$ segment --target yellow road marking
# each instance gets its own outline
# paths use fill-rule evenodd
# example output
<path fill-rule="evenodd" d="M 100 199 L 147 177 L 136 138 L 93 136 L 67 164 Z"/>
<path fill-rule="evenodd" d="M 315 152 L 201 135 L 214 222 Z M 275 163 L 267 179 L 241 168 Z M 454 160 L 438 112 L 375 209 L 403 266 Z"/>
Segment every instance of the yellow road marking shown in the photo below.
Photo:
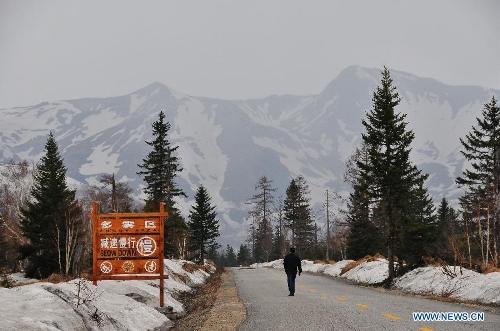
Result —
<path fill-rule="evenodd" d="M 383 316 L 384 316 L 391 319 L 396 320 L 401 320 L 401 318 L 397 316 L 389 314 L 383 314 Z"/>
<path fill-rule="evenodd" d="M 320 294 L 324 297 L 329 296 L 327 295 L 329 294 L 325 293 Z"/>
<path fill-rule="evenodd" d="M 435 330 L 425 327 L 421 327 L 423 328 L 419 328 L 419 330 L 424 331 L 433 331 Z"/>
<path fill-rule="evenodd" d="M 337 297 L 336 299 L 340 301 L 345 301 L 348 299 L 341 297 Z"/>
<path fill-rule="evenodd" d="M 305 289 L 307 287 L 303 285 L 300 285 L 302 286 L 300 287 Z"/>
<path fill-rule="evenodd" d="M 318 292 L 316 290 L 312 289 L 310 289 L 310 292 L 314 293 Z"/>
<path fill-rule="evenodd" d="M 368 309 L 370 307 L 364 304 L 359 303 L 357 304 L 356 305 L 364 309 Z"/>

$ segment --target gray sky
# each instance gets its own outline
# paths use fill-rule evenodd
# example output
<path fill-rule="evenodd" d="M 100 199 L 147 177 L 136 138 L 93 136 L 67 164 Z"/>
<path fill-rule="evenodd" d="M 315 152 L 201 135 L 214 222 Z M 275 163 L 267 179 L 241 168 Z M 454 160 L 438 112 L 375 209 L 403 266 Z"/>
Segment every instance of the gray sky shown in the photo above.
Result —
<path fill-rule="evenodd" d="M 32 105 L 40 102 L 87 97 L 103 97 L 127 94 L 156 81 L 189 95 L 228 99 L 260 98 L 273 94 L 317 94 L 347 66 L 354 65 L 380 68 L 384 65 L 425 77 L 431 77 L 450 85 L 477 85 L 500 89 L 500 0 L 440 0 L 398 1 L 394 0 L 338 1 L 270 1 L 203 0 L 183 1 L 46 1 L 0 0 L 0 108 Z"/>

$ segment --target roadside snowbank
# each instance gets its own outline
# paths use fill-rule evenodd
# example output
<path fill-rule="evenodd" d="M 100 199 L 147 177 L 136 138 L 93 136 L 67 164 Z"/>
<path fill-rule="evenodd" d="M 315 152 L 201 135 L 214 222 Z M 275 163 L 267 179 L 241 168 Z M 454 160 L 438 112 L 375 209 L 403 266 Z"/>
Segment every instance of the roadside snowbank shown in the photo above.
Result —
<path fill-rule="evenodd" d="M 487 274 L 482 274 L 462 268 L 450 266 L 452 267 L 421 267 L 409 272 L 402 276 L 395 279 L 392 287 L 407 293 L 429 295 L 454 298 L 460 300 L 478 303 L 500 305 L 500 271 Z M 380 283 L 388 277 L 388 262 L 385 258 L 368 262 L 364 262 L 360 264 L 341 275 L 342 269 L 353 260 L 345 260 L 330 264 L 315 263 L 311 261 L 303 260 L 302 265 L 303 272 L 322 273 L 337 277 L 345 278 L 362 284 L 375 284 Z M 279 269 L 283 269 L 283 259 L 270 262 L 251 265 L 256 268 L 269 267 Z"/>
<path fill-rule="evenodd" d="M 156 310 L 159 306 L 159 280 L 99 281 L 98 286 L 94 286 L 90 281 L 83 279 L 77 279 L 70 281 L 56 284 L 45 282 L 32 283 L 18 274 L 8 276 L 10 281 L 19 285 L 27 284 L 10 288 L 0 288 L 0 330 L 21 330 L 40 331 L 71 330 L 153 330 L 157 331 L 166 330 L 173 324 L 168 317 Z M 179 292 L 191 291 L 193 286 L 203 284 L 206 280 L 216 269 L 212 266 L 206 271 L 196 268 L 192 262 L 181 260 L 165 260 L 165 273 L 169 275 L 169 279 L 165 280 L 165 289 L 164 304 L 174 313 L 184 313 L 184 306 L 172 296 Z"/>

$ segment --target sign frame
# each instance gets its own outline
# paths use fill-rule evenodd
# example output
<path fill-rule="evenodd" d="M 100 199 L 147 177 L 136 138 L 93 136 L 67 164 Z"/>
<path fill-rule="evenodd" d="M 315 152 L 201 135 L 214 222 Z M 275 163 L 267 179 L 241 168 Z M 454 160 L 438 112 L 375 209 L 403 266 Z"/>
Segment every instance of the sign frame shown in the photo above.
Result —
<path fill-rule="evenodd" d="M 160 307 L 164 307 L 164 280 L 169 278 L 164 272 L 164 223 L 169 214 L 164 209 L 165 204 L 160 201 L 159 212 L 147 213 L 98 213 L 98 203 L 94 202 L 92 206 L 92 212 L 88 214 L 92 222 L 93 236 L 93 273 L 92 278 L 93 284 L 97 286 L 97 281 L 106 280 L 160 280 Z"/>

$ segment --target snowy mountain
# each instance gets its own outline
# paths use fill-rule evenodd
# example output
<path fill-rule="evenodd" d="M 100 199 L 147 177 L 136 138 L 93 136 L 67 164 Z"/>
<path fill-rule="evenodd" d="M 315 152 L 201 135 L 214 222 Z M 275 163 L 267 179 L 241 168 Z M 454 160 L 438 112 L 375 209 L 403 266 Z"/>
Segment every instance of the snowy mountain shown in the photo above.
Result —
<path fill-rule="evenodd" d="M 157 82 L 125 96 L 45 102 L 34 106 L 0 110 L 0 163 L 12 160 L 37 160 L 42 155 L 48 132 L 53 131 L 68 170 L 67 175 L 83 185 L 94 184 L 102 173 L 114 173 L 117 180 L 127 182 L 134 188 L 137 196 L 141 198 L 143 182 L 136 174 L 139 165 L 150 150 L 144 141 L 151 140 L 151 123 L 157 119 L 160 110 L 165 111 L 166 119 L 171 125 L 170 142 L 177 146 L 183 169 L 179 183 L 190 198 L 180 202 L 183 214 L 187 215 L 197 187 L 201 184 L 207 187 L 218 210 L 222 235 L 221 242 L 239 245 L 246 234 L 244 223 L 247 206 L 244 202 L 255 193 L 254 187 L 261 176 L 266 175 L 278 189 L 278 195 L 283 195 L 290 180 L 301 173 L 308 181 L 318 220 L 322 219 L 319 206 L 324 202 L 324 193 L 327 188 L 345 194 L 350 189 L 343 181 L 346 160 L 360 143 L 363 130 L 361 120 L 370 108 L 373 91 L 380 81 L 380 70 L 354 66 L 343 70 L 319 95 L 303 96 L 286 95 L 247 100 L 225 100 L 188 96 Z M 391 74 L 402 98 L 397 111 L 407 113 L 408 127 L 415 132 L 412 154 L 413 161 L 426 173 L 430 174 L 427 186 L 436 203 L 444 196 L 453 201 L 461 194 L 454 181 L 461 172 L 464 164 L 459 139 L 470 131 L 486 102 L 490 101 L 492 95 L 499 96 L 500 91 L 472 86 L 449 86 L 434 80 L 392 70 Z"/>

